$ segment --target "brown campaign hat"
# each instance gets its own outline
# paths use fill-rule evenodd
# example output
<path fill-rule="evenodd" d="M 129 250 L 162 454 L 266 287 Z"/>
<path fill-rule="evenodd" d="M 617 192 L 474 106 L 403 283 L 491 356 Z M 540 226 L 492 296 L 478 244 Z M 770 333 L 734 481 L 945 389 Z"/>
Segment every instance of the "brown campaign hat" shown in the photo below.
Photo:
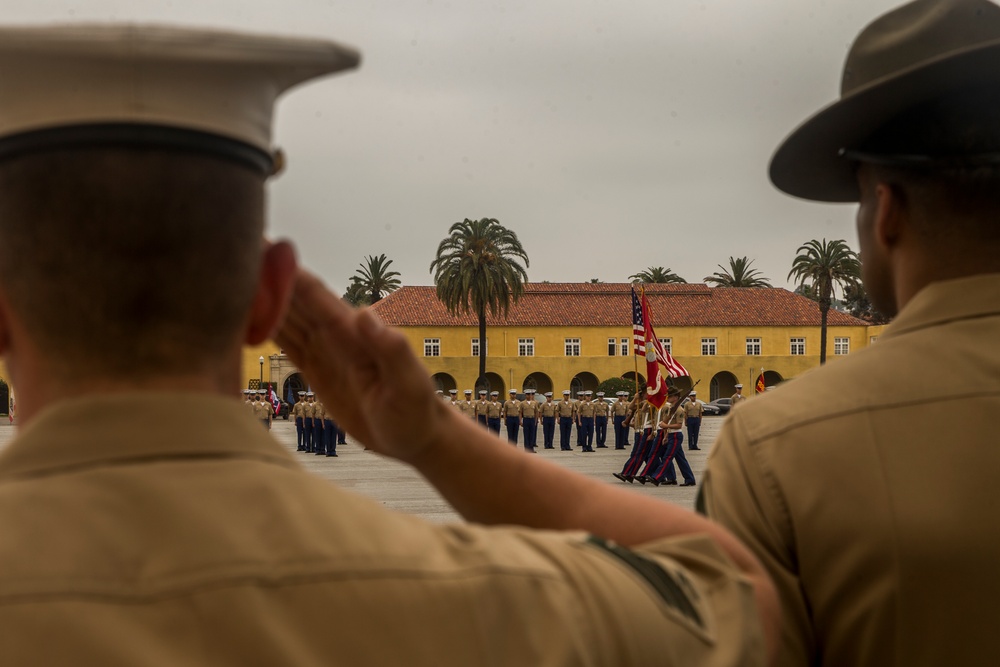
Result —
<path fill-rule="evenodd" d="M 879 17 L 861 32 L 850 49 L 844 69 L 840 99 L 811 117 L 791 134 L 777 150 L 770 163 L 769 175 L 773 184 L 786 193 L 806 199 L 831 202 L 857 202 L 859 197 L 852 161 L 840 156 L 841 150 L 859 149 L 864 141 L 894 117 L 918 105 L 964 88 L 1000 83 L 1000 7 L 987 0 L 916 0 Z"/>
<path fill-rule="evenodd" d="M 270 141 L 274 102 L 286 90 L 309 79 L 355 67 L 361 58 L 356 50 L 329 41 L 255 35 L 163 26 L 119 24 L 0 28 L 0 158 L 53 146 L 143 144 L 209 152 L 247 163 L 267 172 L 273 171 L 275 153 Z"/>

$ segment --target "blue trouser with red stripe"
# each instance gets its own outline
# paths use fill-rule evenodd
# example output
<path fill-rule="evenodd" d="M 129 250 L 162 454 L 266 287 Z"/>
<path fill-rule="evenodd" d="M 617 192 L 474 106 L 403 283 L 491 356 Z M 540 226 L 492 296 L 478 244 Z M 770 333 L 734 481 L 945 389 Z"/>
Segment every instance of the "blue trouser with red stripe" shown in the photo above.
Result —
<path fill-rule="evenodd" d="M 625 478 L 634 478 L 643 462 L 647 459 L 653 444 L 653 440 L 650 427 L 640 432 L 636 431 L 634 446 L 629 458 L 626 462 L 621 473 Z"/>
<path fill-rule="evenodd" d="M 676 481 L 676 476 L 673 465 L 673 459 L 676 458 L 678 467 L 686 484 L 692 485 L 696 483 L 694 475 L 687 461 L 683 446 L 683 434 L 679 431 L 670 431 L 667 435 L 663 461 L 654 470 L 651 477 L 658 482 L 662 482 L 665 478 L 669 481 Z"/>

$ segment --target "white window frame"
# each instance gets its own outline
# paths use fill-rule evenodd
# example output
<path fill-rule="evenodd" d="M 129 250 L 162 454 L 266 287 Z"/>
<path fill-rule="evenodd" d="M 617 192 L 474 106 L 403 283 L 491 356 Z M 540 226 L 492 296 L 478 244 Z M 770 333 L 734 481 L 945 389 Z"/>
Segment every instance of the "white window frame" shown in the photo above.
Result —
<path fill-rule="evenodd" d="M 746 337 L 746 354 L 749 356 L 761 356 L 762 344 L 762 339 L 759 337 Z"/>
<path fill-rule="evenodd" d="M 424 357 L 441 357 L 441 338 L 424 338 Z"/>
<path fill-rule="evenodd" d="M 629 356 L 630 349 L 631 339 L 627 338 L 620 338 L 620 356 Z"/>
<path fill-rule="evenodd" d="M 834 337 L 834 355 L 841 356 L 849 354 L 850 348 L 850 337 Z"/>
<path fill-rule="evenodd" d="M 608 338 L 608 356 L 617 356 L 617 351 L 618 343 L 617 338 Z"/>
<path fill-rule="evenodd" d="M 523 357 L 533 357 L 535 351 L 534 338 L 518 338 L 518 356 Z"/>
<path fill-rule="evenodd" d="M 577 357 L 581 356 L 581 338 L 564 338 L 564 346 L 565 356 L 569 357 L 573 356 Z"/>
<path fill-rule="evenodd" d="M 794 338 L 790 338 L 790 350 L 789 354 L 792 356 L 803 356 L 806 354 L 805 349 L 805 337 L 796 337 Z"/>
<path fill-rule="evenodd" d="M 471 339 L 471 356 L 476 357 L 480 356 L 479 338 L 477 337 Z M 486 341 L 486 350 L 488 356 L 489 350 L 488 346 L 489 340 L 487 336 Z"/>
<path fill-rule="evenodd" d="M 717 356 L 717 338 L 701 338 L 701 352 L 702 356 Z"/>
<path fill-rule="evenodd" d="M 672 338 L 660 338 L 659 340 L 663 348 L 666 353 L 672 355 Z"/>

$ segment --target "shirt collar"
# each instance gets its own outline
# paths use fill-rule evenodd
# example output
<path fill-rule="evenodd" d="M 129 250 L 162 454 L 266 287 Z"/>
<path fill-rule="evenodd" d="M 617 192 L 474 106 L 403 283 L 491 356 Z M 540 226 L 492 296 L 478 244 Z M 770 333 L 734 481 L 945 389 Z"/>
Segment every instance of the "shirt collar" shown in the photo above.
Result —
<path fill-rule="evenodd" d="M 882 337 L 895 336 L 925 328 L 940 325 L 952 321 L 1000 315 L 1000 274 L 994 273 L 934 282 L 926 286 L 913 297 L 886 328 Z"/>
<path fill-rule="evenodd" d="M 114 462 L 126 462 L 153 459 L 195 457 L 231 457 L 264 459 L 280 465 L 298 466 L 293 457 L 272 438 L 239 400 L 208 394 L 153 392 L 138 392 L 129 394 L 104 394 L 64 400 L 44 409 L 0 453 L 0 479 L 54 473 L 61 470 L 82 468 Z"/>

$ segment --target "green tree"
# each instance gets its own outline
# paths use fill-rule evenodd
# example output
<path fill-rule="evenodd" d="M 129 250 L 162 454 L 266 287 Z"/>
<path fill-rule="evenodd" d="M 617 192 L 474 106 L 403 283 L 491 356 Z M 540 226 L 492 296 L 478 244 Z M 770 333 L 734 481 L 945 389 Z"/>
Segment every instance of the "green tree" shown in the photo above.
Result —
<path fill-rule="evenodd" d="M 643 271 L 629 276 L 629 281 L 638 281 L 643 283 L 666 284 L 679 284 L 688 282 L 671 270 L 661 266 L 657 267 L 649 267 Z"/>
<path fill-rule="evenodd" d="M 872 306 L 863 283 L 859 282 L 846 285 L 843 289 L 843 303 L 852 316 L 865 320 L 872 324 L 887 324 L 891 319 L 882 314 Z"/>
<path fill-rule="evenodd" d="M 400 287 L 401 283 L 398 277 L 401 273 L 388 269 L 393 260 L 387 260 L 385 253 L 377 256 L 366 256 L 352 279 L 352 285 L 355 280 L 360 281 L 368 295 L 368 303 L 373 304 Z"/>
<path fill-rule="evenodd" d="M 350 283 L 346 291 L 344 292 L 343 299 L 352 305 L 357 307 L 370 305 L 370 294 L 360 277 L 356 275 L 351 277 Z"/>
<path fill-rule="evenodd" d="M 629 394 L 628 399 L 630 401 L 636 390 L 636 384 L 634 380 L 629 380 L 619 377 L 611 377 L 599 383 L 597 391 L 604 391 L 608 397 L 617 399 L 616 393 L 619 391 L 625 391 Z"/>
<path fill-rule="evenodd" d="M 857 285 L 860 277 L 860 262 L 857 255 L 844 240 L 836 240 L 828 241 L 824 239 L 820 241 L 812 240 L 799 247 L 790 272 L 787 279 L 795 278 L 801 284 L 810 283 L 821 313 L 820 363 L 824 365 L 826 358 L 828 313 L 837 288 L 843 289 L 850 285 Z"/>
<path fill-rule="evenodd" d="M 729 256 L 729 268 L 717 265 L 721 270 L 703 279 L 707 283 L 711 283 L 718 287 L 771 287 L 768 279 L 764 278 L 758 270 L 750 268 L 754 260 L 750 260 L 746 257 L 736 258 Z"/>
<path fill-rule="evenodd" d="M 434 274 L 437 296 L 451 314 L 472 313 L 476 315 L 479 327 L 479 378 L 477 385 L 483 382 L 486 371 L 487 344 L 486 331 L 486 313 L 506 316 L 512 303 L 516 303 L 523 293 L 527 277 L 528 257 L 516 234 L 502 225 L 495 219 L 484 218 L 479 220 L 466 219 L 451 226 L 447 237 L 441 241 L 429 270 Z"/>

